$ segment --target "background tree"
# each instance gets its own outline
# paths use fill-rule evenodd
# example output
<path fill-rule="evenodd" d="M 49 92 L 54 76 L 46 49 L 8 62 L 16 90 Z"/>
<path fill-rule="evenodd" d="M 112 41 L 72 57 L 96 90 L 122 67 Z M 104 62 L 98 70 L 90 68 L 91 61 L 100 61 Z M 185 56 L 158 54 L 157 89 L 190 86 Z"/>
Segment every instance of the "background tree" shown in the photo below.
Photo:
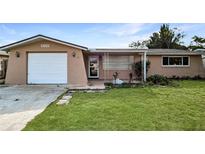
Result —
<path fill-rule="evenodd" d="M 189 47 L 189 49 L 193 50 L 200 49 L 205 49 L 205 38 L 200 37 L 196 36 L 192 37 L 192 39 L 191 43 Z"/>
<path fill-rule="evenodd" d="M 158 48 L 171 49 L 187 49 L 187 47 L 183 45 L 183 42 L 181 41 L 184 37 L 185 35 L 176 28 L 171 29 L 168 24 L 163 24 L 160 28 L 159 32 L 154 32 L 150 37 L 148 40 L 133 42 L 129 45 L 130 47 L 137 48 L 142 48 L 146 47 L 150 49 Z"/>
<path fill-rule="evenodd" d="M 148 43 L 146 39 L 145 41 L 141 41 L 133 42 L 129 44 L 129 47 L 139 49 L 147 49 L 147 43 Z"/>

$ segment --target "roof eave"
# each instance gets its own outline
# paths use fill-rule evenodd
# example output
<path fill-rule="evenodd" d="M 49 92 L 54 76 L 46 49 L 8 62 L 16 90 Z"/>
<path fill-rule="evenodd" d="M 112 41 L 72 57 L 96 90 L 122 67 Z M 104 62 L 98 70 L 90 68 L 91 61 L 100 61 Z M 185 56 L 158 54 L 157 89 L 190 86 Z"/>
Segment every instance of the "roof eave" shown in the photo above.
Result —
<path fill-rule="evenodd" d="M 89 49 L 86 47 L 81 46 L 71 43 L 63 41 L 53 38 L 42 35 L 37 35 L 32 37 L 19 41 L 15 42 L 11 44 L 10 44 L 0 47 L 0 50 L 7 51 L 12 48 L 26 43 L 29 42 L 33 41 L 37 39 L 43 39 L 54 42 L 62 44 L 68 46 L 80 49 L 86 51 Z"/>
<path fill-rule="evenodd" d="M 201 53 L 151 53 L 147 52 L 147 55 L 201 55 Z"/>

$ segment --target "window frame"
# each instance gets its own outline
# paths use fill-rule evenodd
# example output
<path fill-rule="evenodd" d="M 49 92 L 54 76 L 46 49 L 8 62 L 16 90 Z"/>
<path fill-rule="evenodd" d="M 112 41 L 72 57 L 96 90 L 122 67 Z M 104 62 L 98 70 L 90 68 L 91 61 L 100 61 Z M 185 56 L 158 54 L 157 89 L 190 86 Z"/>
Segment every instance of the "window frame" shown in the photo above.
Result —
<path fill-rule="evenodd" d="M 161 59 L 161 66 L 164 67 L 190 67 L 190 56 L 162 56 Z M 182 65 L 169 65 L 169 58 L 171 57 L 178 57 L 182 58 Z M 183 62 L 183 57 L 188 57 L 188 65 L 184 65 Z M 164 65 L 163 63 L 163 59 L 164 57 L 168 57 L 168 65 Z"/>
<path fill-rule="evenodd" d="M 102 64 L 103 70 L 106 71 L 128 71 L 132 69 L 131 66 L 133 62 L 134 64 L 134 56 L 130 55 L 132 56 L 128 55 L 129 56 L 125 55 L 126 56 L 122 55 L 118 56 L 117 54 L 117 56 L 113 56 L 103 57 Z M 116 60 L 115 58 L 118 57 L 118 58 L 121 57 L 126 57 L 128 58 L 128 62 L 121 63 L 122 65 L 126 66 L 126 68 L 118 67 L 119 68 L 113 67 L 109 67 L 112 65 L 119 65 L 120 63 L 118 62 L 109 62 L 113 60 L 110 59 L 111 57 L 115 59 Z M 130 58 L 131 57 L 133 58 Z M 133 60 L 130 60 L 131 59 Z M 104 67 L 105 66 L 107 67 Z"/>

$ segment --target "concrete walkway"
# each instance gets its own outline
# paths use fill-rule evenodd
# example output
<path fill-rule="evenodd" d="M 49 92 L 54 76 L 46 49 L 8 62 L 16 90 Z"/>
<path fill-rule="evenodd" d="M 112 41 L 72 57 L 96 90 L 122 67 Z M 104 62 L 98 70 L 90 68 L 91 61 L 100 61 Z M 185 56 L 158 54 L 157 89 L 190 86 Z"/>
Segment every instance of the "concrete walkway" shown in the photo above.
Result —
<path fill-rule="evenodd" d="M 26 126 L 27 122 L 31 121 L 34 117 L 40 113 L 52 102 L 56 100 L 58 96 L 62 94 L 66 89 L 62 86 L 59 87 L 55 85 L 27 85 L 25 86 L 0 86 L 0 130 L 21 130 Z"/>

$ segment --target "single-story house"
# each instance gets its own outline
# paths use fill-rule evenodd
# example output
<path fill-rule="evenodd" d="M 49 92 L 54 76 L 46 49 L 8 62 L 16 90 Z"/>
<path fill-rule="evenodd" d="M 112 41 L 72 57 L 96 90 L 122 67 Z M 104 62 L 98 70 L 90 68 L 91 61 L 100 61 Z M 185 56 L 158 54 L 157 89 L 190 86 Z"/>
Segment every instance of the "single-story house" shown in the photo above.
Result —
<path fill-rule="evenodd" d="M 0 79 L 5 78 L 6 72 L 7 63 L 9 56 L 9 54 L 8 53 L 4 51 L 0 51 Z"/>
<path fill-rule="evenodd" d="M 194 52 L 182 50 L 168 49 L 111 49 L 107 48 L 89 49 L 83 46 L 67 42 L 42 35 L 38 35 L 17 42 L 0 47 L 0 49 L 10 53 L 6 78 L 6 84 L 65 84 L 79 86 L 86 86 L 89 79 L 104 80 L 111 80 L 113 77 L 113 73 L 118 72 L 119 74 L 119 78 L 123 80 L 128 80 L 130 72 L 133 72 L 132 65 L 135 62 L 149 60 L 151 64 L 147 73 L 145 68 L 144 70 L 144 81 L 146 77 L 155 74 L 161 74 L 169 77 L 176 76 L 182 77 L 183 76 L 188 76 L 192 77 L 198 75 L 205 78 L 205 69 L 202 62 L 202 56 L 201 52 Z M 144 67 L 146 67 L 146 62 L 144 62 Z"/>

